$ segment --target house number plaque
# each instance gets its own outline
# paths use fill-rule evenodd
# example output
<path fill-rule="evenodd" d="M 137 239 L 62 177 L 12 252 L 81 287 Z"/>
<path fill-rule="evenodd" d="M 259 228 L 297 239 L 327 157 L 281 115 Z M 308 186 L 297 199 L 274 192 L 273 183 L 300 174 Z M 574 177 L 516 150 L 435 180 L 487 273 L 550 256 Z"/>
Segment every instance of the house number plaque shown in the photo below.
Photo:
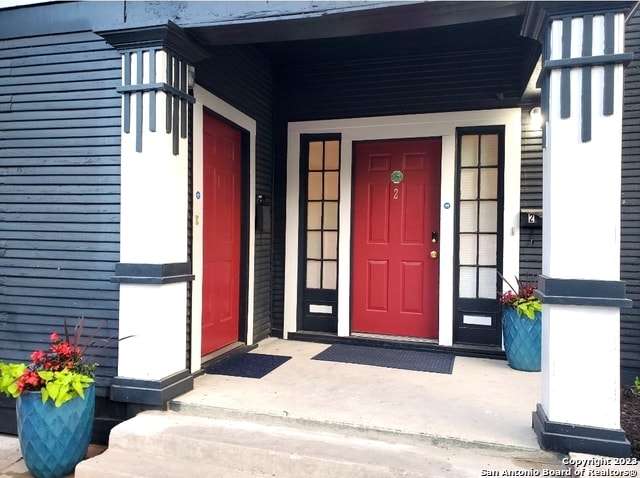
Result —
<path fill-rule="evenodd" d="M 391 174 L 390 178 L 392 183 L 396 185 L 402 182 L 403 178 L 403 173 L 400 171 L 396 170 L 391 173 Z M 396 186 L 393 190 L 393 199 L 396 200 L 399 198 L 399 188 Z"/>

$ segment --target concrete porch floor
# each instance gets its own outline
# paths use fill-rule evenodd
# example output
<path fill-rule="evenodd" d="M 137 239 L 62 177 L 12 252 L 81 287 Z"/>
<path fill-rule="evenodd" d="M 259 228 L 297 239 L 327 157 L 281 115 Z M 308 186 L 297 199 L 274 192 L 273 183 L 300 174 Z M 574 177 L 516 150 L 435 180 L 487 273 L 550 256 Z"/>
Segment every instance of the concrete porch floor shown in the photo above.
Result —
<path fill-rule="evenodd" d="M 435 473 L 428 476 L 482 476 L 483 470 L 534 469 L 540 470 L 565 469 L 561 462 L 563 455 L 541 451 L 531 425 L 531 415 L 541 397 L 541 374 L 515 371 L 503 360 L 456 357 L 452 374 L 430 373 L 312 360 L 314 356 L 329 346 L 325 344 L 270 338 L 261 342 L 250 353 L 292 356 L 290 360 L 260 379 L 205 374 L 195 378 L 195 389 L 170 402 L 171 410 L 217 419 L 235 419 L 272 425 L 294 426 L 392 443 L 423 444 L 433 463 L 440 463 L 444 470 L 454 465 L 464 471 L 456 475 Z M 16 437 L 0 437 L 0 478 L 30 476 L 20 456 Z"/>
<path fill-rule="evenodd" d="M 422 437 L 440 442 L 449 441 L 460 445 L 539 450 L 535 434 L 531 426 L 532 413 L 541 399 L 541 374 L 512 370 L 505 361 L 464 357 L 456 357 L 452 374 L 429 373 L 370 366 L 311 360 L 314 356 L 329 346 L 324 344 L 270 338 L 261 342 L 252 352 L 287 356 L 291 359 L 261 379 L 256 379 L 217 375 L 203 375 L 196 378 L 194 390 L 175 399 L 170 406 L 173 410 L 223 416 L 258 416 L 268 420 L 300 420 L 322 425 Z"/>

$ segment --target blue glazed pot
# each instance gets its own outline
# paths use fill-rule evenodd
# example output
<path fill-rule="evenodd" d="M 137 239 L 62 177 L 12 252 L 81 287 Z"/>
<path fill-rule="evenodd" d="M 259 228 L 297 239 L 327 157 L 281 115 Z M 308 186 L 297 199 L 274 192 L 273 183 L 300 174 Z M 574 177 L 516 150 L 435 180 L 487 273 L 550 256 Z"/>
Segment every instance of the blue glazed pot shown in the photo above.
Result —
<path fill-rule="evenodd" d="M 59 478 L 71 473 L 75 467 L 85 456 L 91 439 L 95 406 L 95 383 L 84 390 L 85 398 L 75 397 L 57 408 L 50 399 L 43 405 L 40 392 L 25 392 L 18 397 L 16 404 L 18 436 L 22 453 L 26 466 L 35 478 Z"/>
<path fill-rule="evenodd" d="M 529 371 L 541 371 L 541 343 L 542 327 L 541 312 L 536 312 L 533 320 L 523 315 L 519 317 L 515 309 L 506 307 L 503 311 L 503 327 L 504 345 L 509 365 L 516 370 Z"/>

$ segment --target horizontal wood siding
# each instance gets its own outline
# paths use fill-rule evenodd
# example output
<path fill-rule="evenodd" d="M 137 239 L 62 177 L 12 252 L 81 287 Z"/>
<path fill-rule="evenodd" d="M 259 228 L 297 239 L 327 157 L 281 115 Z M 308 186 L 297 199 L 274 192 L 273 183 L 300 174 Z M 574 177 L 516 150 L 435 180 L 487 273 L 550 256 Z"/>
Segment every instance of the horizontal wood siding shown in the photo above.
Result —
<path fill-rule="evenodd" d="M 101 327 L 97 338 L 118 337 L 118 285 L 110 281 L 119 258 L 120 185 L 120 97 L 115 90 L 120 81 L 120 55 L 90 31 L 64 34 L 4 40 L 0 45 L 0 361 L 28 362 L 30 352 L 47 346 L 51 331 L 63 332 L 63 320 L 74 325 L 78 317 L 85 317 L 85 331 L 89 334 Z M 111 378 L 117 371 L 117 341 L 113 340 L 103 350 L 90 352 L 99 364 L 97 381 L 99 396 L 107 396 Z"/>
<path fill-rule="evenodd" d="M 625 89 L 624 96 L 622 162 L 621 241 L 621 280 L 626 282 L 627 297 L 633 300 L 633 309 L 621 309 L 621 364 L 623 372 L 623 381 L 628 384 L 633 382 L 634 376 L 640 376 L 640 14 L 637 10 L 627 25 L 625 44 L 626 51 L 633 52 L 635 57 L 625 70 Z"/>
<path fill-rule="evenodd" d="M 543 183 L 542 172 L 542 132 L 540 128 L 532 127 L 529 111 L 536 105 L 525 105 L 522 110 L 521 162 L 521 192 L 520 197 L 521 209 L 535 209 L 542 210 L 542 187 Z M 520 258 L 519 267 L 521 277 L 536 281 L 538 276 L 542 271 L 542 229 L 520 228 Z"/>
<path fill-rule="evenodd" d="M 270 62 L 255 48 L 248 46 L 242 47 L 231 46 L 212 49 L 212 56 L 200 64 L 196 65 L 196 76 L 197 82 L 222 99 L 257 121 L 256 155 L 256 194 L 266 196 L 268 204 L 272 203 L 273 193 L 272 132 L 272 96 L 273 82 Z M 271 232 L 262 232 L 256 231 L 255 267 L 254 334 L 254 340 L 258 341 L 269 336 L 271 329 L 271 293 L 272 237 Z M 247 226 L 254 228 L 253 223 Z M 257 198 L 249 198 L 251 202 Z"/>

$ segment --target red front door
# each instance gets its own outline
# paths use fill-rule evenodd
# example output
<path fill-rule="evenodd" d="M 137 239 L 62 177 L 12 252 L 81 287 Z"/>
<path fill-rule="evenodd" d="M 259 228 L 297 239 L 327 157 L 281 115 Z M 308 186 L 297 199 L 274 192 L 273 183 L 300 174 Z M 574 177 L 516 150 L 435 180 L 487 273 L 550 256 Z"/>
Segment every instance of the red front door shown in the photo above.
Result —
<path fill-rule="evenodd" d="M 431 338 L 438 337 L 438 276 L 440 175 L 441 139 L 357 143 L 355 149 L 354 192 L 352 302 L 352 331 L 359 332 Z"/>
<path fill-rule="evenodd" d="M 202 356 L 212 352 L 239 339 L 240 267 L 241 175 L 241 136 L 240 132 L 221 122 L 211 115 L 204 113 L 203 134 L 204 139 L 203 150 L 204 159 L 203 174 L 203 267 Z"/>

